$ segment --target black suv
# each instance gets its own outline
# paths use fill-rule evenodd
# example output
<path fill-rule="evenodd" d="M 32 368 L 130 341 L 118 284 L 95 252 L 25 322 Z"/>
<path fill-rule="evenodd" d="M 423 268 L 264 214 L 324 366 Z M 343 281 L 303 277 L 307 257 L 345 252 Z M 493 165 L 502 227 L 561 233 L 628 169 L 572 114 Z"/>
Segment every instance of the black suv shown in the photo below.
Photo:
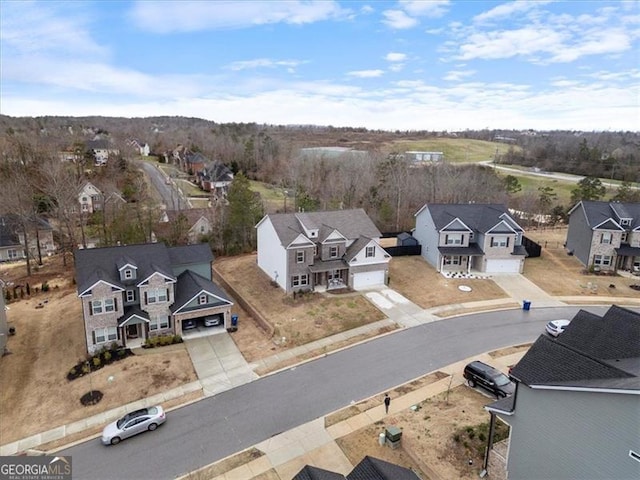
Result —
<path fill-rule="evenodd" d="M 496 397 L 505 397 L 514 393 L 515 389 L 515 384 L 504 374 L 495 368 L 480 361 L 473 361 L 465 367 L 463 376 L 467 381 L 470 387 L 480 386 L 496 395 Z"/>

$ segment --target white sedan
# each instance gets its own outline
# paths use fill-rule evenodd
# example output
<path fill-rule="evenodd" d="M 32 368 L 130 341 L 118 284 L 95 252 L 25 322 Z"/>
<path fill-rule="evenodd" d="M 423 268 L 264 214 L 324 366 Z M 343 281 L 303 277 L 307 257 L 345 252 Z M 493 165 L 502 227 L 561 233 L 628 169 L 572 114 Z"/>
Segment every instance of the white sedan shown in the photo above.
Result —
<path fill-rule="evenodd" d="M 118 420 L 106 426 L 103 431 L 101 440 L 104 445 L 115 445 L 124 439 L 146 431 L 153 431 L 167 419 L 164 410 L 159 406 L 155 406 L 133 411 Z"/>
<path fill-rule="evenodd" d="M 546 327 L 546 331 L 552 336 L 556 337 L 562 333 L 563 333 L 566 328 L 570 323 L 570 320 L 564 319 L 557 319 L 559 320 L 554 320 L 547 323 Z"/>

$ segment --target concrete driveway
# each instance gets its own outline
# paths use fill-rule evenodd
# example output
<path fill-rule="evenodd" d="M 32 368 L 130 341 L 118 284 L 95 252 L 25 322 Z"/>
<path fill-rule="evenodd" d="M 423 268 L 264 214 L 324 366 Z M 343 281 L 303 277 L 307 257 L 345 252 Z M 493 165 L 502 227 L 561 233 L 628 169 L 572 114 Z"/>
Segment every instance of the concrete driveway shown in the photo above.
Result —
<path fill-rule="evenodd" d="M 531 301 L 532 308 L 539 307 L 550 307 L 565 306 L 566 304 L 554 298 L 525 277 L 520 274 L 508 274 L 492 274 L 491 279 L 513 299 L 519 302 L 524 300 Z"/>
<path fill-rule="evenodd" d="M 192 338 L 185 338 L 184 341 L 193 364 L 195 371 L 202 386 L 204 395 L 210 396 L 250 382 L 258 378 L 226 331 L 222 331 L 216 334 Z"/>

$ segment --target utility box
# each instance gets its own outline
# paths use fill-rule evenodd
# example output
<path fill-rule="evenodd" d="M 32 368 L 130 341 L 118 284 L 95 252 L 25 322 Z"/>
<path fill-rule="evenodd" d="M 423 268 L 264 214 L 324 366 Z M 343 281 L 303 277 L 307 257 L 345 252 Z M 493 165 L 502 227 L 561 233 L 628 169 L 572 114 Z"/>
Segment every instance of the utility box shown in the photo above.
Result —
<path fill-rule="evenodd" d="M 397 449 L 400 445 L 402 434 L 402 430 L 394 426 L 388 426 L 385 430 L 386 443 L 393 449 Z"/>

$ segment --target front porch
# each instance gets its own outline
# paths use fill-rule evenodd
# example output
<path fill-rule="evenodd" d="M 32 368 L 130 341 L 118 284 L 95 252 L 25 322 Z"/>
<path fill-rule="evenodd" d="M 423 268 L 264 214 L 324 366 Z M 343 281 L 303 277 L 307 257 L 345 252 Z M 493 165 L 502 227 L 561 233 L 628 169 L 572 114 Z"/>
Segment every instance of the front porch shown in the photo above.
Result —
<path fill-rule="evenodd" d="M 349 270 L 343 260 L 332 260 L 318 263 L 309 267 L 312 277 L 312 283 L 314 287 L 314 290 L 320 292 L 346 288 L 348 285 L 348 280 Z"/>

